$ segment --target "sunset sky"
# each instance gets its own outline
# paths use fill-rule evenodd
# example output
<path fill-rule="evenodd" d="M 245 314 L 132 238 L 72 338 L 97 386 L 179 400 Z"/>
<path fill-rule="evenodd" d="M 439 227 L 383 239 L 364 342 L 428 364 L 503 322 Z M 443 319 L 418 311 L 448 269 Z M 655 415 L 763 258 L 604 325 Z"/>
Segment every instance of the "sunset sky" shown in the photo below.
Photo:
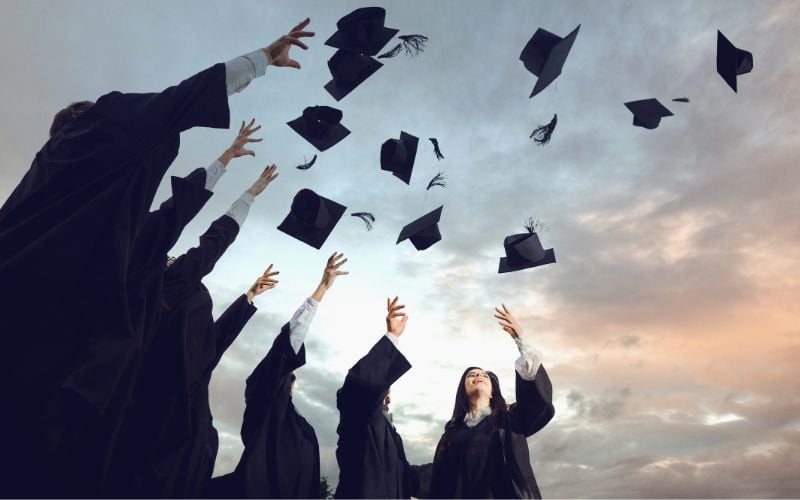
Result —
<path fill-rule="evenodd" d="M 168 196 L 169 175 L 183 175 L 214 160 L 233 141 L 239 122 L 255 117 L 263 127 L 255 158 L 234 159 L 204 210 L 184 232 L 172 254 L 182 253 L 255 179 L 267 163 L 277 163 L 281 175 L 256 202 L 238 238 L 206 280 L 219 315 L 272 262 L 281 273 L 279 286 L 255 299 L 258 311 L 213 374 L 212 407 L 221 442 L 215 474 L 231 471 L 239 459 L 244 381 L 301 301 L 315 288 L 328 255 L 339 250 L 348 257 L 347 271 L 322 302 L 306 341 L 308 364 L 297 372 L 294 403 L 315 428 L 321 445 L 322 473 L 337 483 L 335 394 L 348 370 L 385 332 L 385 297 L 399 295 L 410 317 L 400 347 L 413 367 L 393 388 L 392 414 L 412 463 L 428 463 L 450 413 L 462 369 L 475 364 L 497 372 L 508 400 L 513 398 L 515 346 L 491 313 L 503 301 L 515 312 L 531 342 L 540 350 L 554 388 L 555 419 L 529 441 L 535 473 L 544 497 L 800 497 L 800 164 L 800 36 L 800 1 L 538 1 L 412 0 L 387 4 L 386 26 L 430 37 L 423 55 L 382 60 L 386 65 L 338 104 L 322 87 L 331 79 L 326 63 L 336 50 L 324 45 L 339 18 L 358 7 L 380 4 L 351 1 L 47 1 L 3 2 L 0 32 L 4 101 L 0 109 L 0 201 L 8 196 L 45 140 L 53 114 L 71 101 L 96 98 L 109 91 L 158 91 L 213 64 L 263 47 L 308 15 L 316 35 L 307 51 L 292 51 L 302 70 L 275 68 L 230 99 L 232 130 L 195 129 L 183 134 L 181 151 L 158 192 L 156 204 Z M 345 215 L 319 252 L 277 230 L 297 190 L 307 187 L 348 207 L 347 213 L 369 210 L 378 219 L 370 233 L 358 219 Z M 539 26 L 562 36 L 582 26 L 559 79 L 533 99 L 527 98 L 536 80 L 517 56 Z M 285 124 L 313 104 L 340 108 L 352 135 L 319 156 L 311 170 L 294 169 L 317 151 Z M 546 248 L 554 248 L 558 263 L 508 274 L 496 274 L 505 236 L 522 231 L 525 218 L 538 216 L 550 229 L 540 235 Z M 421 138 L 410 187 L 379 168 L 380 144 L 404 130 Z M 718 28 L 737 46 L 753 53 L 754 71 L 739 77 L 735 94 L 714 70 Z M 395 242 L 402 226 L 442 204 L 441 241 L 424 252 Z M 623 102 L 655 96 L 673 112 L 655 131 L 636 128 Z M 539 147 L 527 136 L 557 113 L 559 122 L 550 143 Z M 428 181 L 442 170 L 448 187 L 425 192 Z M 437 162 L 427 137 L 437 137 L 446 159 Z M 56 288 L 41 300 L 59 300 Z"/>

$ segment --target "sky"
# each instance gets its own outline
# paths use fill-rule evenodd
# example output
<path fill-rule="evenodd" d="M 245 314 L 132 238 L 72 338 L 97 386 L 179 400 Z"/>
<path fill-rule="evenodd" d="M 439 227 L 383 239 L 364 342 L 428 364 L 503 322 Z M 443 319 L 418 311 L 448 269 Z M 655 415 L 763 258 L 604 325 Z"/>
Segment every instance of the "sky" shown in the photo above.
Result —
<path fill-rule="evenodd" d="M 339 278 L 321 303 L 306 341 L 307 365 L 297 371 L 294 402 L 319 435 L 323 475 L 337 483 L 335 394 L 349 369 L 384 333 L 386 297 L 400 296 L 410 318 L 399 345 L 413 367 L 393 387 L 392 415 L 411 463 L 428 463 L 452 409 L 458 377 L 466 366 L 477 365 L 497 372 L 505 395 L 513 395 L 515 345 L 493 318 L 493 307 L 505 302 L 518 317 L 526 337 L 540 350 L 554 389 L 555 418 L 529 441 L 532 464 L 543 495 L 551 498 L 800 497 L 800 320 L 799 140 L 795 121 L 800 109 L 800 3 L 791 1 L 539 1 L 411 0 L 387 4 L 386 26 L 430 37 L 423 55 L 394 58 L 338 104 L 322 87 L 331 78 L 326 63 L 336 50 L 324 45 L 338 19 L 357 7 L 379 4 L 356 1 L 127 1 L 3 2 L 0 36 L 5 101 L 0 108 L 0 200 L 10 193 L 45 140 L 53 114 L 71 101 L 94 99 L 109 91 L 158 91 L 212 65 L 265 46 L 307 16 L 316 35 L 307 51 L 292 51 L 302 70 L 275 68 L 229 99 L 233 125 L 253 117 L 263 126 L 255 157 L 234 160 L 201 214 L 186 229 L 172 253 L 181 254 L 252 183 L 267 163 L 278 164 L 280 176 L 257 200 L 237 239 L 206 280 L 219 315 L 271 262 L 280 272 L 280 285 L 255 299 L 258 310 L 216 370 L 211 385 L 212 409 L 221 442 L 214 474 L 231 472 L 239 458 L 244 381 L 298 305 L 314 290 L 330 253 L 343 251 L 350 274 Z M 297 191 L 306 187 L 347 206 L 348 212 L 369 211 L 378 219 L 369 233 L 358 218 L 344 216 L 319 252 L 276 230 Z M 539 26 L 561 36 L 582 26 L 559 79 L 533 99 L 527 98 L 536 80 L 517 56 Z M 313 104 L 340 108 L 351 136 L 322 154 L 308 171 L 293 168 L 317 152 L 285 124 Z M 557 264 L 506 274 L 496 273 L 504 236 L 521 232 L 528 216 L 545 221 L 542 244 L 555 250 Z M 232 130 L 194 129 L 183 134 L 181 150 L 157 194 L 155 204 L 168 197 L 168 177 L 209 165 L 236 137 Z M 421 138 L 410 187 L 378 168 L 381 143 L 404 130 Z M 740 76 L 735 94 L 715 71 L 716 30 L 754 56 L 753 72 Z M 420 253 L 408 242 L 394 244 L 402 226 L 442 204 L 441 242 Z M 655 131 L 635 127 L 623 102 L 655 96 L 673 112 Z M 558 125 L 549 144 L 539 147 L 527 136 L 557 113 Z M 426 192 L 427 181 L 441 170 L 448 186 Z M 427 137 L 438 137 L 445 160 L 437 161 Z"/>

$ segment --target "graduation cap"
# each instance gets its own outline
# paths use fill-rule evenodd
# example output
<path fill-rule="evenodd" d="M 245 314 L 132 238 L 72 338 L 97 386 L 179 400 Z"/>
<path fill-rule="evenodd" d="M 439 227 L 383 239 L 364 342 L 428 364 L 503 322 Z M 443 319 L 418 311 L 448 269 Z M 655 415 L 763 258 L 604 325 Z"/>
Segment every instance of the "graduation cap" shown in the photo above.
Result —
<path fill-rule="evenodd" d="M 376 55 L 400 30 L 388 28 L 384 26 L 386 11 L 381 7 L 365 7 L 357 9 L 340 19 L 337 23 L 337 31 L 324 43 L 332 47 L 371 56 Z"/>
<path fill-rule="evenodd" d="M 674 116 L 672 112 L 654 98 L 640 100 L 627 102 L 623 104 L 634 114 L 633 125 L 650 129 L 656 129 L 658 126 L 662 117 Z"/>
<path fill-rule="evenodd" d="M 302 189 L 294 197 L 289 213 L 277 228 L 283 232 L 317 249 L 321 248 L 327 238 L 346 210 L 345 206 L 321 196 L 309 189 Z"/>
<path fill-rule="evenodd" d="M 411 177 L 418 145 L 418 138 L 401 130 L 400 139 L 389 139 L 383 143 L 380 156 L 381 169 L 389 171 L 408 185 Z"/>
<path fill-rule="evenodd" d="M 569 34 L 563 38 L 541 28 L 537 29 L 522 51 L 519 57 L 526 69 L 538 77 L 530 97 L 534 96 L 543 90 L 559 76 L 580 28 L 580 24 Z"/>
<path fill-rule="evenodd" d="M 507 236 L 504 240 L 505 257 L 501 257 L 499 263 L 498 273 L 506 273 L 539 266 L 556 262 L 553 248 L 544 250 L 538 236 L 534 231 Z"/>
<path fill-rule="evenodd" d="M 301 116 L 294 120 L 287 122 L 290 127 L 314 146 L 320 151 L 324 151 L 337 143 L 345 137 L 350 134 L 350 131 L 340 123 L 343 115 L 340 110 L 326 106 L 314 106 L 305 108 Z"/>
<path fill-rule="evenodd" d="M 441 206 L 436 209 L 421 217 L 405 226 L 401 231 L 396 244 L 398 244 L 406 239 L 410 239 L 411 242 L 418 251 L 424 250 L 441 240 L 441 235 L 439 231 L 438 224 L 441 217 L 443 206 Z"/>
<path fill-rule="evenodd" d="M 737 48 L 718 30 L 716 67 L 717 71 L 729 86 L 736 92 L 737 90 L 737 75 L 749 73 L 753 68 L 753 57 L 751 52 Z"/>
<path fill-rule="evenodd" d="M 338 50 L 328 61 L 328 66 L 333 77 L 331 81 L 326 84 L 324 88 L 338 101 L 348 94 L 375 72 L 383 66 L 384 64 L 369 56 L 342 50 Z"/>

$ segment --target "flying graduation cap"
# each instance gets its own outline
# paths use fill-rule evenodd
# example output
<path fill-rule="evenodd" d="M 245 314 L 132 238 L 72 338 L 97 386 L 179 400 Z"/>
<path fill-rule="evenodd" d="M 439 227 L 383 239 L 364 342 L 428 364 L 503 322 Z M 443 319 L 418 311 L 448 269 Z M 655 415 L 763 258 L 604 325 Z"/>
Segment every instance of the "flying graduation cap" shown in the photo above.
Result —
<path fill-rule="evenodd" d="M 346 207 L 336 202 L 321 196 L 309 189 L 302 189 L 295 196 L 291 205 L 290 212 L 277 228 L 283 232 L 319 250 L 346 210 Z"/>
<path fill-rule="evenodd" d="M 376 55 L 400 30 L 384 27 L 386 11 L 381 7 L 365 7 L 357 9 L 340 19 L 337 23 L 337 31 L 326 41 L 325 45 L 351 52 L 372 56 Z"/>
<path fill-rule="evenodd" d="M 753 56 L 751 52 L 735 47 L 718 29 L 716 67 L 718 73 L 733 90 L 737 93 L 737 76 L 748 73 L 753 70 Z"/>
<path fill-rule="evenodd" d="M 331 96 L 338 101 L 342 99 L 384 65 L 375 59 L 369 56 L 342 50 L 338 50 L 328 61 L 328 66 L 333 77 L 333 79 L 324 86 Z"/>
<path fill-rule="evenodd" d="M 563 38 L 541 28 L 536 31 L 523 49 L 519 57 L 526 69 L 538 77 L 530 97 L 534 96 L 543 90 L 559 76 L 580 28 L 580 24 L 569 34 Z"/>
<path fill-rule="evenodd" d="M 544 228 L 538 221 L 531 218 L 527 222 L 525 226 L 527 232 L 515 234 L 508 236 L 504 239 L 504 247 L 506 256 L 500 258 L 499 264 L 498 273 L 504 273 L 516 271 L 539 266 L 556 262 L 553 248 L 545 250 L 542 245 L 537 232 L 537 228 Z"/>
<path fill-rule="evenodd" d="M 421 217 L 405 226 L 401 231 L 396 244 L 398 244 L 408 238 L 418 251 L 424 250 L 441 240 L 441 235 L 438 226 L 441 216 L 443 205 Z"/>
<path fill-rule="evenodd" d="M 670 116 L 674 116 L 672 112 L 664 106 L 655 98 L 650 98 L 634 101 L 627 102 L 623 104 L 634 114 L 633 123 L 634 126 L 642 127 L 648 129 L 656 129 L 660 123 L 661 118 Z"/>
<path fill-rule="evenodd" d="M 414 136 L 401 130 L 400 139 L 389 139 L 383 143 L 380 155 L 381 170 L 391 171 L 397 177 L 408 185 L 409 184 L 414 164 L 419 141 L 418 137 Z"/>
<path fill-rule="evenodd" d="M 337 143 L 350 134 L 350 131 L 340 123 L 343 115 L 340 110 L 326 106 L 315 106 L 305 108 L 301 116 L 291 121 L 287 122 L 288 125 L 320 151 L 324 151 Z"/>

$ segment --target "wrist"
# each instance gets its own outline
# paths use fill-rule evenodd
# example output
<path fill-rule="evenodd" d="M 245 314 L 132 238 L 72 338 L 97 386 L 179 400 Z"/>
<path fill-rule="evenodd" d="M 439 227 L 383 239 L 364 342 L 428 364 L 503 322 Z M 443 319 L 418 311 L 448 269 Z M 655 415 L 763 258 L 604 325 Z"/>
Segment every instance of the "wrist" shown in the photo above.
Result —
<path fill-rule="evenodd" d="M 255 297 L 255 293 L 251 290 L 248 290 L 245 295 L 246 295 L 248 302 L 252 304 Z"/>
<path fill-rule="evenodd" d="M 320 283 L 310 297 L 318 302 L 320 302 L 324 296 L 328 289 L 328 288 L 324 283 Z"/>
<path fill-rule="evenodd" d="M 218 161 L 224 166 L 222 167 L 227 167 L 228 164 L 235 156 L 232 151 L 231 152 L 228 148 L 218 159 Z"/>
<path fill-rule="evenodd" d="M 262 48 L 261 50 L 265 55 L 267 62 L 267 66 L 271 65 L 272 63 L 272 59 L 268 50 L 268 48 Z"/>

